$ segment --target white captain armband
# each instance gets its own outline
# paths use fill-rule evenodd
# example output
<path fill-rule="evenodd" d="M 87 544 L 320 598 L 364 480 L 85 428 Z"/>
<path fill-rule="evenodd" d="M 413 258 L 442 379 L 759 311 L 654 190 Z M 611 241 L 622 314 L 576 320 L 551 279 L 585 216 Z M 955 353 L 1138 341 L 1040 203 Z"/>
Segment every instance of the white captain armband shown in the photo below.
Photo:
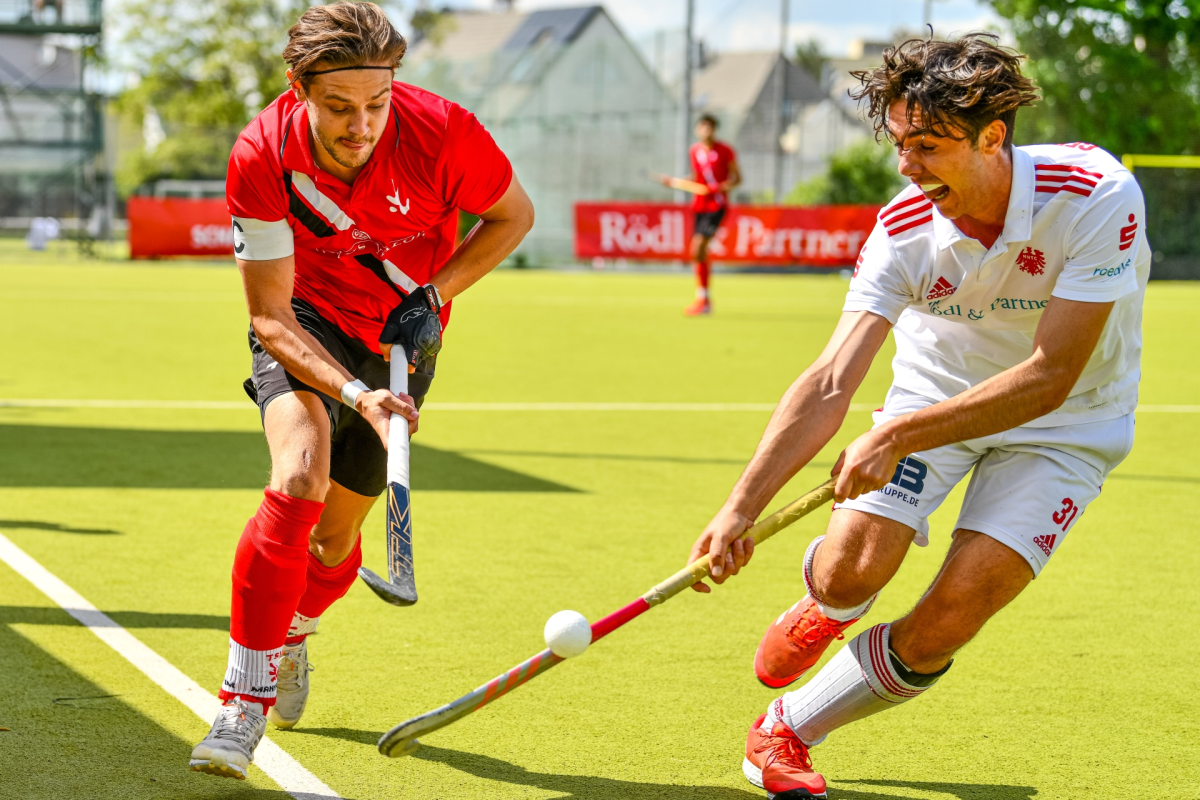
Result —
<path fill-rule="evenodd" d="M 370 391 L 369 387 L 364 384 L 362 380 L 354 380 L 343 385 L 340 393 L 342 402 L 346 405 L 353 409 L 358 395 L 365 391 Z"/>
<path fill-rule="evenodd" d="M 241 260 L 256 261 L 264 261 L 286 257 L 294 254 L 293 232 L 287 220 L 267 221 L 233 216 L 232 222 L 235 256 Z"/>

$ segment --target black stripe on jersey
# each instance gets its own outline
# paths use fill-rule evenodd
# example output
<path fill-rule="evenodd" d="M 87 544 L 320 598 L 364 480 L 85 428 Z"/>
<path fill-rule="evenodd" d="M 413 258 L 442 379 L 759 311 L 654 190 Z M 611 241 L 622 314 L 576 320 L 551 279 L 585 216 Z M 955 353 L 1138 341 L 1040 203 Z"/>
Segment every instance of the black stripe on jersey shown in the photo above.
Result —
<path fill-rule="evenodd" d="M 406 296 L 392 281 L 387 274 L 382 261 L 375 256 L 370 254 L 355 255 L 355 259 L 373 273 L 398 295 L 402 298 Z"/>
<path fill-rule="evenodd" d="M 307 206 L 294 190 L 290 173 L 284 173 L 284 180 L 289 199 L 289 212 L 309 230 L 315 235 L 323 238 L 335 235 L 336 231 Z"/>

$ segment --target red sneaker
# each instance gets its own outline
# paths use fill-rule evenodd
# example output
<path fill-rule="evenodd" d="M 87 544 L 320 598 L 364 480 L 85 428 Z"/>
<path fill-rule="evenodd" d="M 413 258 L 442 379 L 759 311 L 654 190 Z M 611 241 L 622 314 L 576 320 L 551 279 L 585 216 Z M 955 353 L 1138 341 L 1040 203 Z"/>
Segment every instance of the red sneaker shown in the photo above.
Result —
<path fill-rule="evenodd" d="M 684 315 L 691 316 L 706 315 L 711 313 L 711 303 L 706 299 L 697 299 L 684 310 Z"/>
<path fill-rule="evenodd" d="M 755 785 L 766 790 L 769 800 L 823 799 L 827 797 L 825 779 L 813 770 L 807 747 L 784 722 L 776 722 L 769 733 L 760 727 L 766 717 L 765 713 L 757 719 L 748 734 L 743 771 L 748 780 Z"/>
<path fill-rule="evenodd" d="M 775 620 L 765 634 L 756 652 L 754 666 L 756 675 L 763 684 L 771 688 L 782 688 L 797 680 L 815 664 L 834 639 L 844 639 L 843 631 L 855 622 L 858 618 L 843 622 L 830 619 L 823 614 L 811 596 L 807 595 Z"/>

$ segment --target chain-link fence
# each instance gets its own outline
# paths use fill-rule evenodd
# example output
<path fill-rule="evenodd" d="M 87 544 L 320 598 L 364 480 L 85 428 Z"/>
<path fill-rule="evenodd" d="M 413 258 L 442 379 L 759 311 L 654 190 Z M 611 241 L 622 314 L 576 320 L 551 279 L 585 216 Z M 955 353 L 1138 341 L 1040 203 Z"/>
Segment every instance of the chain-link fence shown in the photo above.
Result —
<path fill-rule="evenodd" d="M 1135 175 L 1145 195 L 1147 234 L 1153 253 L 1151 278 L 1163 280 L 1200 280 L 1200 162 L 1193 167 L 1176 166 L 1168 167 L 1142 166 L 1136 162 Z"/>

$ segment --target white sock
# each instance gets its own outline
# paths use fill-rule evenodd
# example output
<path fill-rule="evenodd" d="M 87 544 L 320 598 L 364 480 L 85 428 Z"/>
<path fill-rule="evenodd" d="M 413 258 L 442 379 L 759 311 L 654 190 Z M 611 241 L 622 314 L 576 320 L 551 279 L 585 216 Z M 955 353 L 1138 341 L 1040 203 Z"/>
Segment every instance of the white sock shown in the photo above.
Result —
<path fill-rule="evenodd" d="M 697 286 L 695 294 L 696 299 L 704 301 L 708 300 L 708 291 L 706 288 Z"/>
<path fill-rule="evenodd" d="M 813 584 L 812 570 L 817 548 L 826 537 L 821 535 L 811 542 L 805 554 L 803 569 L 803 576 L 806 588 L 821 612 L 830 619 L 840 622 L 858 619 L 865 615 L 879 594 L 877 593 L 860 605 L 846 609 L 835 608 L 824 603 L 814 589 Z"/>
<path fill-rule="evenodd" d="M 303 643 L 307 636 L 315 632 L 319 621 L 320 617 L 307 617 L 295 612 L 291 623 L 288 630 L 285 642 L 286 647 L 296 647 Z"/>
<path fill-rule="evenodd" d="M 780 719 L 793 729 L 802 741 L 811 746 L 821 743 L 829 733 L 842 726 L 907 701 L 923 693 L 928 687 L 913 686 L 900 677 L 890 660 L 888 646 L 890 623 L 877 625 L 855 637 L 844 647 L 804 686 L 779 698 L 770 706 L 764 726 L 768 727 Z"/>
<path fill-rule="evenodd" d="M 229 700 L 236 696 L 248 701 L 263 703 L 264 708 L 272 704 L 276 696 L 276 680 L 279 663 L 282 657 L 282 647 L 271 650 L 253 650 L 245 647 L 230 639 L 227 667 L 221 690 L 221 700 Z"/>

